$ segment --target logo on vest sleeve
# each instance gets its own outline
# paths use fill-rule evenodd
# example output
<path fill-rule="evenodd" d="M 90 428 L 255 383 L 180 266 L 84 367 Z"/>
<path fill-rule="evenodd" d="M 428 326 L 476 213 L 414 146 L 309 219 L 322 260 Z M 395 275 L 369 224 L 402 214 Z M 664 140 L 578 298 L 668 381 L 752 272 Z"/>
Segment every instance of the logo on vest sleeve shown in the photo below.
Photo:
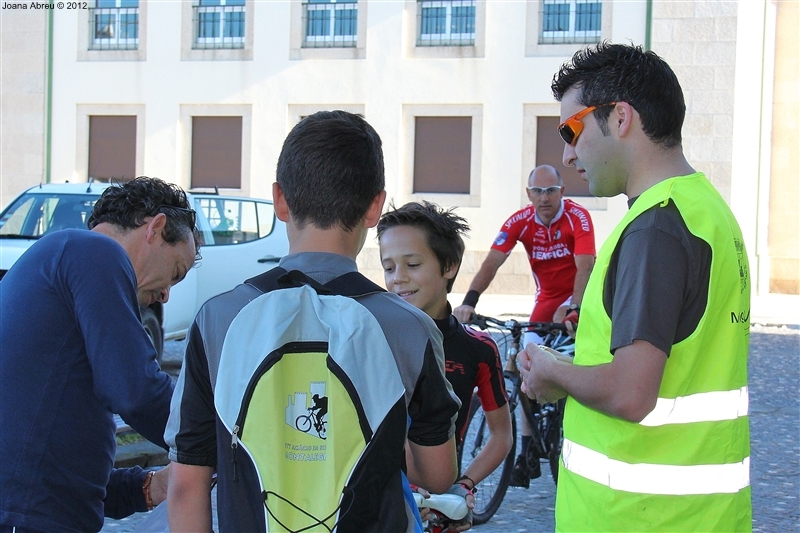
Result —
<path fill-rule="evenodd" d="M 324 395 L 326 391 L 326 381 L 310 381 L 309 392 L 294 392 L 294 398 L 289 396 L 285 412 L 285 423 L 296 430 L 303 432 L 324 440 L 327 434 L 328 397 Z"/>
<path fill-rule="evenodd" d="M 500 246 L 504 244 L 506 242 L 508 235 L 506 232 L 499 232 L 494 241 L 495 246 Z"/>
<path fill-rule="evenodd" d="M 744 243 L 737 238 L 734 238 L 734 245 L 736 250 L 738 262 L 740 285 L 740 293 L 742 293 L 746 290 L 748 290 L 749 284 L 749 277 L 748 264 L 745 253 Z"/>
<path fill-rule="evenodd" d="M 731 319 L 731 323 L 742 323 L 749 324 L 750 316 L 750 311 L 749 309 L 746 311 L 742 311 L 738 313 L 732 311 L 730 314 Z"/>

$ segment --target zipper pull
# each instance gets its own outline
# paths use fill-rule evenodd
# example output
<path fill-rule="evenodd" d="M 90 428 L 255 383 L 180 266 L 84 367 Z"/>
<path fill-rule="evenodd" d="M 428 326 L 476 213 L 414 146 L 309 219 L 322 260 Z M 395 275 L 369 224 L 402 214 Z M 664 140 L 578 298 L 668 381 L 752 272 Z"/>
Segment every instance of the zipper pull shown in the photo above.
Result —
<path fill-rule="evenodd" d="M 231 447 L 232 453 L 233 481 L 238 481 L 237 469 L 236 464 L 236 449 L 237 451 L 239 441 L 238 437 L 238 433 L 240 429 L 238 425 L 234 425 L 232 435 Z"/>

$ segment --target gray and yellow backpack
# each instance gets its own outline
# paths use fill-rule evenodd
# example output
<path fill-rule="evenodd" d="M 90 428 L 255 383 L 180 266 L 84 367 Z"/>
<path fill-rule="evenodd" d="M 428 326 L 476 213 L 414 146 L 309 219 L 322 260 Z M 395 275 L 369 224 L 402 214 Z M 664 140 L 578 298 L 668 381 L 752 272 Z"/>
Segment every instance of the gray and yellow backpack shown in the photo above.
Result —
<path fill-rule="evenodd" d="M 288 272 L 279 267 L 246 282 L 264 293 L 245 306 L 232 321 L 224 340 L 214 394 L 217 414 L 230 439 L 233 483 L 248 483 L 248 501 L 256 490 L 263 505 L 264 531 L 359 531 L 382 531 L 378 524 L 391 515 L 386 498 L 401 498 L 399 479 L 407 418 L 403 384 L 391 349 L 376 318 L 357 299 L 383 290 L 356 272 L 348 273 L 322 286 L 299 271 Z"/>

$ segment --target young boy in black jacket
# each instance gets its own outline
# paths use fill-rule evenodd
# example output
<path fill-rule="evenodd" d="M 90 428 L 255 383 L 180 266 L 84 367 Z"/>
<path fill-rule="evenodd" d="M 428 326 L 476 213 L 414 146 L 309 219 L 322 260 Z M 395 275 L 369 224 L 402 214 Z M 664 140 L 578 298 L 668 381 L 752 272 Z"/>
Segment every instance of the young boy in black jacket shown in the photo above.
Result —
<path fill-rule="evenodd" d="M 377 226 L 382 265 L 387 289 L 422 310 L 432 318 L 442 332 L 445 357 L 446 377 L 462 403 L 456 423 L 456 436 L 459 443 L 463 440 L 475 388 L 489 426 L 491 436 L 479 454 L 460 475 L 458 481 L 471 490 L 502 463 L 512 445 L 511 422 L 501 364 L 496 344 L 489 335 L 460 324 L 452 314 L 447 298 L 459 269 L 464 250 L 462 235 L 470 228 L 462 217 L 429 202 L 412 202 L 383 214 Z"/>

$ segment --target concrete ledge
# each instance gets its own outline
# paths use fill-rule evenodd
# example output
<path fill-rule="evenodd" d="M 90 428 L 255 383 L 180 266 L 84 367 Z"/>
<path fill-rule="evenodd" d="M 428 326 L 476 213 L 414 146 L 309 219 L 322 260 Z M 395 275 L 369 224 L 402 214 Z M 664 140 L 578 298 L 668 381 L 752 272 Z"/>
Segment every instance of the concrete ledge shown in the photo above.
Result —
<path fill-rule="evenodd" d="M 129 468 L 135 466 L 139 466 L 145 468 L 156 466 L 163 466 L 169 463 L 168 455 L 167 451 L 148 441 L 142 439 L 142 441 L 130 444 L 122 445 L 117 447 L 114 466 L 117 468 Z"/>
<path fill-rule="evenodd" d="M 800 325 L 800 295 L 776 294 L 768 294 L 753 297 L 751 303 L 751 323 L 785 325 Z"/>

